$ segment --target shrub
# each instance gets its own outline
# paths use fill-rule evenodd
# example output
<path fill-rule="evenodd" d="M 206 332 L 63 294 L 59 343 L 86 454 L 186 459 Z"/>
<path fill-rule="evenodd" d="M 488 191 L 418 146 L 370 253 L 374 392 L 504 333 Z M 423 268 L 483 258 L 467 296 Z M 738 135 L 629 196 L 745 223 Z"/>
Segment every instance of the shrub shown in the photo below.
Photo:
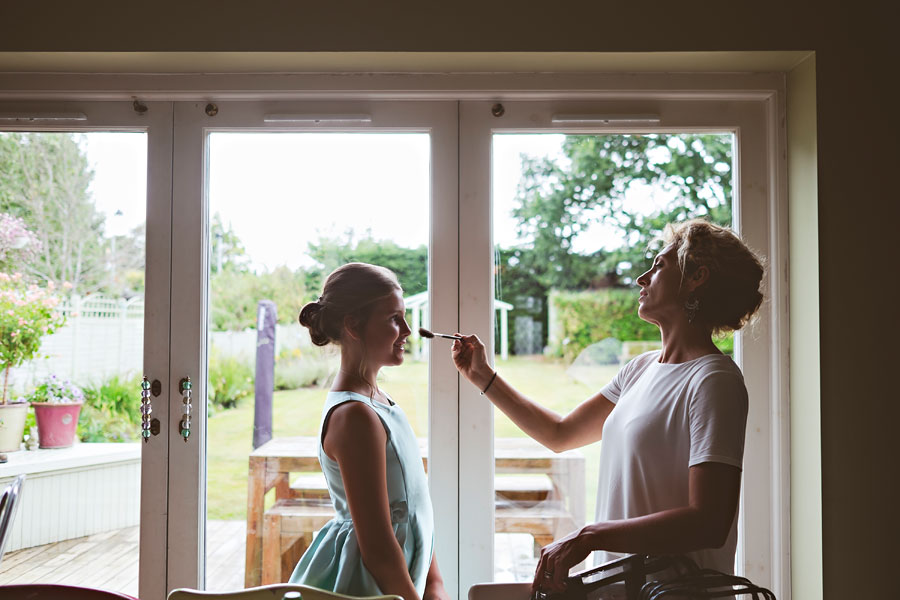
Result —
<path fill-rule="evenodd" d="M 235 407 L 241 400 L 253 394 L 254 390 L 254 369 L 246 359 L 233 356 L 223 356 L 213 348 L 209 355 L 207 392 L 208 398 L 208 404 L 211 409 L 218 408 L 226 409 Z"/>
<path fill-rule="evenodd" d="M 140 439 L 140 412 L 136 409 L 140 401 L 140 377 L 115 375 L 97 384 L 83 387 L 84 405 L 79 419 L 78 432 L 79 439 L 84 442 L 114 442 L 135 441 Z"/>
<path fill-rule="evenodd" d="M 336 357 L 329 351 L 316 348 L 309 348 L 305 349 L 287 349 L 279 354 L 276 360 L 274 378 L 274 384 L 275 390 L 289 390 L 315 386 L 322 387 L 329 385 L 336 370 L 335 365 Z"/>
<path fill-rule="evenodd" d="M 610 337 L 624 341 L 659 340 L 659 332 L 657 327 L 640 319 L 637 314 L 638 302 L 638 291 L 630 289 L 611 288 L 598 290 L 571 292 L 552 290 L 548 299 L 550 306 L 550 353 L 572 361 L 585 347 Z"/>

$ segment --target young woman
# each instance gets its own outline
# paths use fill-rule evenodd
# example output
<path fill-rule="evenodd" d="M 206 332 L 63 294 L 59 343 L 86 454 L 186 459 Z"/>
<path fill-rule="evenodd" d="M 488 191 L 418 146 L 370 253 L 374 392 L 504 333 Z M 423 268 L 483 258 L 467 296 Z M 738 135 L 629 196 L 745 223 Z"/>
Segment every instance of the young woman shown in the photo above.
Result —
<path fill-rule="evenodd" d="M 596 550 L 598 564 L 618 557 L 617 553 L 687 554 L 701 566 L 732 573 L 736 546 L 736 526 L 748 401 L 742 373 L 731 359 L 720 352 L 712 341 L 713 333 L 741 329 L 761 305 L 762 263 L 733 232 L 700 219 L 667 226 L 662 241 L 666 244 L 649 269 L 636 280 L 640 288 L 638 316 L 660 328 L 663 349 L 642 354 L 625 365 L 608 385 L 563 417 L 522 395 L 489 366 L 483 343 L 474 335 L 453 343 L 452 356 L 458 370 L 528 435 L 552 450 L 561 451 L 603 440 L 598 490 L 597 521 L 544 548 L 536 570 L 533 587 L 551 591 L 561 589 L 571 567 Z"/>
<path fill-rule="evenodd" d="M 449 600 L 433 553 L 433 513 L 417 439 L 402 409 L 376 383 L 380 368 L 403 363 L 404 345 L 411 331 L 406 321 L 402 290 L 394 273 L 382 267 L 352 262 L 335 270 L 327 279 L 320 299 L 304 306 L 298 318 L 316 345 L 338 344 L 341 352 L 341 366 L 325 402 L 320 433 L 319 458 L 336 512 L 335 518 L 324 526 L 295 568 L 290 581 L 350 595 L 397 594 L 408 600 Z"/>

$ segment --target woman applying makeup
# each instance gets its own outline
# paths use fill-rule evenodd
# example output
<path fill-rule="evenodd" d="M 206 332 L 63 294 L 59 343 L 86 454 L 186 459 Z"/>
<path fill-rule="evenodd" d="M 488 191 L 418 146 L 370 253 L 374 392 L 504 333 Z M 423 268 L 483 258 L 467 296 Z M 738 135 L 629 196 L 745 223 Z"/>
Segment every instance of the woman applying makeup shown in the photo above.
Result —
<path fill-rule="evenodd" d="M 700 219 L 667 226 L 661 240 L 665 245 L 649 270 L 636 279 L 640 290 L 638 316 L 660 328 L 663 349 L 642 354 L 623 366 L 613 380 L 567 415 L 559 416 L 516 390 L 489 366 L 484 344 L 474 335 L 453 343 L 452 356 L 457 369 L 530 437 L 558 453 L 602 440 L 596 521 L 543 548 L 532 585 L 547 592 L 562 589 L 570 568 L 597 551 L 597 564 L 617 558 L 621 553 L 686 554 L 701 566 L 732 573 L 736 546 L 738 504 L 748 403 L 747 391 L 739 368 L 712 343 L 714 333 L 741 329 L 757 311 L 763 298 L 759 288 L 764 273 L 761 261 L 733 232 Z"/>

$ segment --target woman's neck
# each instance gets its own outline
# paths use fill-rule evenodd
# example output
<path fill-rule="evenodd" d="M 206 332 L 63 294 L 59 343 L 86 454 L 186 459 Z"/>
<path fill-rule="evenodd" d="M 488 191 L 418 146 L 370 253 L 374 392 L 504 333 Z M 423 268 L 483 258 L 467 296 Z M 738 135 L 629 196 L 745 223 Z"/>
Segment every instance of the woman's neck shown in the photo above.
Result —
<path fill-rule="evenodd" d="M 662 348 L 659 359 L 660 363 L 676 364 L 686 362 L 707 355 L 721 353 L 712 340 L 710 330 L 691 324 L 686 319 L 665 325 L 660 325 L 660 329 L 662 341 Z"/>
<path fill-rule="evenodd" d="M 374 399 L 380 399 L 381 394 L 376 381 L 378 371 L 377 367 L 368 366 L 362 373 L 360 368 L 362 360 L 351 352 L 342 351 L 342 355 L 340 367 L 331 387 L 331 391 L 349 391 L 361 394 Z"/>

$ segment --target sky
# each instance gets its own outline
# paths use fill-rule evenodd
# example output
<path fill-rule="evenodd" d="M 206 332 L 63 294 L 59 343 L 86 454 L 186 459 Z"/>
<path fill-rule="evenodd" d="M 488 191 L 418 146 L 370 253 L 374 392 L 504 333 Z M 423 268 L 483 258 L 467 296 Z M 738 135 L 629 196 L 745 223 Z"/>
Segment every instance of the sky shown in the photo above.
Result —
<path fill-rule="evenodd" d="M 210 214 L 219 213 L 243 243 L 255 270 L 270 270 L 282 264 L 292 269 L 313 264 L 305 254 L 308 243 L 322 236 L 344 236 L 351 228 L 358 239 L 370 231 L 373 237 L 410 247 L 428 243 L 429 137 L 424 133 L 211 133 L 210 137 L 209 188 Z M 88 133 L 85 147 L 95 175 L 91 188 L 97 209 L 105 215 L 107 235 L 124 234 L 144 221 L 146 190 L 146 136 L 142 133 Z M 521 155 L 544 156 L 564 160 L 561 150 L 564 134 L 507 134 L 494 136 L 493 165 L 494 242 L 505 248 L 518 242 L 511 214 L 521 171 Z M 621 243 L 617 230 L 598 224 L 577 239 L 575 251 L 589 252 Z M 638 187 L 629 191 L 629 200 L 648 212 L 666 200 L 658 193 Z"/>
<path fill-rule="evenodd" d="M 94 175 L 90 188 L 97 210 L 105 215 L 106 235 L 123 235 L 146 221 L 147 151 L 145 133 L 118 132 L 92 132 L 84 135 L 86 153 Z"/>

